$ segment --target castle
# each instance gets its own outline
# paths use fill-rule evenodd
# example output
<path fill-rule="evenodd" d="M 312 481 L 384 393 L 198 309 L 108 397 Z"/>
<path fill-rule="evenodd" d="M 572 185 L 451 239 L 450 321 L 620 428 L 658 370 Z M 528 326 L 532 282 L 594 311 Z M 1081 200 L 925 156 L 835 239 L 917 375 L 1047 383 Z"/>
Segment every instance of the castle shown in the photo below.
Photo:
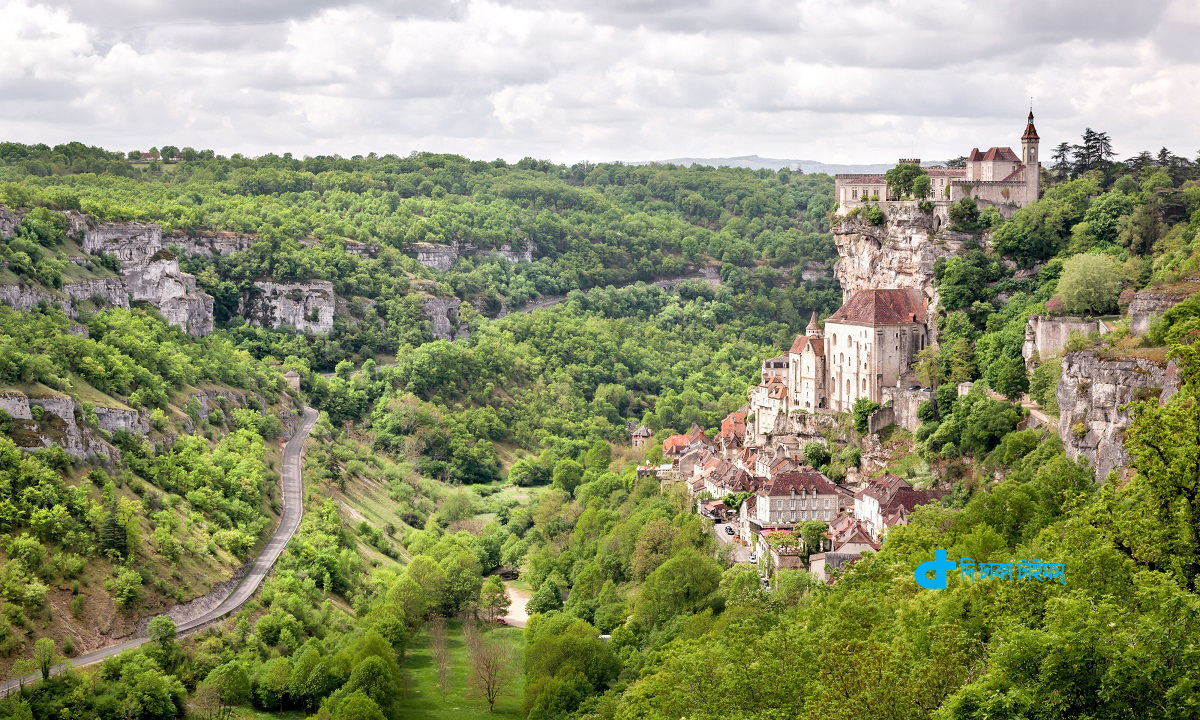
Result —
<path fill-rule="evenodd" d="M 827 318 L 823 330 L 814 313 L 805 333 L 797 338 L 787 353 L 764 361 L 761 382 L 751 393 L 751 411 L 754 415 L 753 432 L 747 434 L 758 446 L 767 435 L 780 432 L 784 427 L 783 418 L 794 412 L 850 412 L 859 397 L 881 402 L 884 388 L 902 386 L 916 356 L 929 342 L 928 309 L 922 292 L 914 289 L 863 289 L 853 294 L 839 310 Z"/>
<path fill-rule="evenodd" d="M 963 167 L 926 167 L 931 183 L 931 200 L 935 205 L 935 212 L 945 220 L 946 205 L 971 196 L 982 206 L 993 205 L 1005 216 L 1036 201 L 1039 195 L 1040 163 L 1038 157 L 1039 136 L 1034 125 L 1034 117 L 1031 109 L 1021 141 L 1020 157 L 1009 147 L 992 147 L 984 153 L 975 147 L 967 157 Z M 889 203 L 907 202 L 916 204 L 917 200 L 906 200 L 891 194 L 883 174 L 837 174 L 835 178 L 835 197 L 839 206 L 839 215 L 868 202 Z M 920 164 L 920 159 L 900 159 L 900 164 Z"/>

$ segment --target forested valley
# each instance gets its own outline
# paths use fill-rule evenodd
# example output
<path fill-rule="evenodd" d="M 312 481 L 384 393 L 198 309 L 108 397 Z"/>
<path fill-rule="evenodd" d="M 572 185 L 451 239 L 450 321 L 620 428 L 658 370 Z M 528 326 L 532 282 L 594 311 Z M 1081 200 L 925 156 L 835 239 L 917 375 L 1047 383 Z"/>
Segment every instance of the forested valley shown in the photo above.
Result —
<path fill-rule="evenodd" d="M 1200 714 L 1200 520 L 1194 508 L 1200 452 L 1200 300 L 1176 303 L 1140 335 L 1123 326 L 1129 291 L 1187 287 L 1200 268 L 1198 164 L 1164 150 L 1119 161 L 1084 138 L 1083 150 L 1044 173 L 1043 197 L 1006 220 L 965 200 L 949 210 L 968 250 L 935 263 L 937 343 L 919 355 L 918 372 L 936 390 L 915 433 L 891 427 L 878 439 L 891 453 L 886 471 L 948 491 L 828 585 L 802 569 L 774 571 L 765 588 L 756 565 L 734 562 L 684 487 L 638 469 L 663 463 L 663 439 L 699 428 L 713 438 L 759 382 L 762 363 L 840 306 L 832 177 L 727 168 L 486 162 L 448 155 L 247 158 L 166 146 L 149 162 L 85 145 L 0 145 L 0 291 L 40 301 L 0 311 L 0 662 L 15 685 L 0 702 L 2 718 L 405 718 L 414 717 L 641 718 L 1190 718 Z M 1045 357 L 1030 371 L 1021 355 L 1030 315 L 1110 317 L 1114 332 L 1071 338 L 1068 349 L 1172 364 L 1180 386 L 1169 399 L 1139 398 L 1124 438 L 1130 468 L 1098 479 L 1086 459 L 1070 459 L 1057 432 L 1025 427 L 1021 396 L 1056 415 L 1063 358 Z M 163 612 L 234 582 L 280 518 L 282 449 L 305 405 L 321 411 L 303 460 L 305 519 L 259 593 L 226 619 L 184 636 Z M 160 226 L 164 249 L 148 262 L 172 264 L 211 300 L 212 332 L 189 332 L 154 303 L 68 293 L 128 276 L 129 260 L 84 249 L 89 231 Z M 919 589 L 912 572 L 938 549 L 981 560 L 1034 557 L 1065 564 L 1067 584 L 957 582 L 938 592 Z M 328 333 L 272 325 L 245 312 L 265 283 L 330 282 L 336 297 Z M 804 453 L 835 481 L 860 468 L 866 417 Z M 150 641 L 97 664 L 55 672 L 57 664 L 145 630 Z M 187 252 L 199 236 L 230 242 L 232 252 Z M 462 250 L 440 268 L 419 258 L 446 246 Z M 453 339 L 437 339 L 440 307 L 450 303 Z M 654 432 L 650 445 L 630 447 L 631 422 Z M 519 604 L 529 616 L 523 627 L 497 623 Z"/>

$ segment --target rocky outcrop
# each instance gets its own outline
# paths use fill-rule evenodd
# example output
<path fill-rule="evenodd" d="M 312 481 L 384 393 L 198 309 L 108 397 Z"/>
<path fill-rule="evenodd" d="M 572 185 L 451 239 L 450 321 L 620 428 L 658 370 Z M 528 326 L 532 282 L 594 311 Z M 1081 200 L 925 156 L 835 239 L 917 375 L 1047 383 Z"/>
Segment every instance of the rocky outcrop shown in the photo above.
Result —
<path fill-rule="evenodd" d="M 886 207 L 887 222 L 880 226 L 872 225 L 861 215 L 851 219 L 842 218 L 833 225 L 834 238 L 839 254 L 834 274 L 842 287 L 845 300 L 858 290 L 880 288 L 914 288 L 923 292 L 932 304 L 936 304 L 933 265 L 937 258 L 963 254 L 968 243 L 976 238 L 968 234 L 935 229 L 935 216 L 911 206 L 898 205 Z"/>
<path fill-rule="evenodd" d="M 102 222 L 77 213 L 66 213 L 73 232 L 82 236 L 81 244 L 86 253 L 114 255 L 120 262 L 122 276 L 134 301 L 146 302 L 156 307 L 168 322 L 181 327 L 194 337 L 210 334 L 213 328 L 213 298 L 197 288 L 195 277 L 180 271 L 177 257 L 166 249 L 160 226 L 151 223 L 133 222 Z"/>
<path fill-rule="evenodd" d="M 20 217 L 14 212 L 3 205 L 0 205 L 0 238 L 8 238 L 13 236 L 16 227 L 20 221 Z"/>
<path fill-rule="evenodd" d="M 164 240 L 167 245 L 178 247 L 185 256 L 201 255 L 206 256 L 215 256 L 227 255 L 248 250 L 258 239 L 253 235 L 224 232 L 219 232 L 192 236 L 181 233 L 174 233 Z"/>
<path fill-rule="evenodd" d="M 461 255 L 491 254 L 502 258 L 511 263 L 532 262 L 536 244 L 531 240 L 526 239 L 516 246 L 507 242 L 496 249 L 482 249 L 470 244 L 453 241 L 448 245 L 425 243 L 414 243 L 409 246 L 409 251 L 420 264 L 443 271 L 449 270 Z"/>
<path fill-rule="evenodd" d="M 270 328 L 293 327 L 300 331 L 321 334 L 332 332 L 335 310 L 335 296 L 332 282 L 314 280 L 305 282 L 291 283 L 255 282 L 256 292 L 243 297 L 238 311 L 253 324 Z"/>
<path fill-rule="evenodd" d="M 1025 338 L 1022 353 L 1027 366 L 1032 367 L 1035 361 L 1057 355 L 1066 347 L 1072 333 L 1076 332 L 1086 337 L 1094 333 L 1104 334 L 1108 332 L 1108 327 L 1098 320 L 1073 317 L 1056 317 L 1034 314 L 1028 318 L 1025 333 Z"/>
<path fill-rule="evenodd" d="M 98 421 L 98 427 L 102 430 L 111 433 L 122 430 L 141 435 L 147 434 L 150 430 L 148 418 L 145 413 L 126 408 L 99 407 L 95 408 Z"/>
<path fill-rule="evenodd" d="M 533 258 L 534 242 L 526 240 L 523 247 L 514 249 L 512 245 L 506 242 L 493 252 L 510 263 L 532 262 Z"/>
<path fill-rule="evenodd" d="M 1062 363 L 1062 373 L 1056 395 L 1060 410 L 1058 428 L 1069 458 L 1086 457 L 1095 469 L 1097 478 L 1103 479 L 1114 469 L 1119 471 L 1127 465 L 1128 457 L 1124 442 L 1131 416 L 1127 406 L 1130 402 L 1154 398 L 1163 403 L 1178 390 L 1180 382 L 1172 362 L 1165 366 L 1153 360 L 1137 357 L 1102 357 L 1094 349 L 1065 354 Z"/>
<path fill-rule="evenodd" d="M 432 333 L 435 340 L 453 340 L 468 333 L 467 325 L 461 321 L 459 315 L 460 301 L 455 298 L 443 298 L 429 296 L 422 301 L 423 314 L 433 323 Z"/>
<path fill-rule="evenodd" d="M 1192 287 L 1185 287 L 1142 291 L 1135 294 L 1128 307 L 1129 325 L 1130 332 L 1136 335 L 1145 335 L 1152 322 L 1165 311 L 1185 300 L 1196 292 L 1200 292 L 1200 283 Z"/>
<path fill-rule="evenodd" d="M 169 323 L 182 327 L 192 336 L 202 336 L 210 334 L 213 329 L 213 297 L 198 289 L 195 277 L 179 270 L 178 259 L 167 250 L 159 250 L 144 263 L 122 264 L 122 271 L 133 300 L 153 304 Z"/>
<path fill-rule="evenodd" d="M 128 294 L 124 283 L 118 277 L 86 280 L 65 284 L 60 292 L 39 286 L 23 285 L 0 285 L 0 302 L 19 310 L 28 310 L 36 307 L 43 302 L 60 307 L 69 317 L 78 317 L 77 304 L 82 301 L 98 300 L 100 305 L 127 309 L 129 305 Z"/>

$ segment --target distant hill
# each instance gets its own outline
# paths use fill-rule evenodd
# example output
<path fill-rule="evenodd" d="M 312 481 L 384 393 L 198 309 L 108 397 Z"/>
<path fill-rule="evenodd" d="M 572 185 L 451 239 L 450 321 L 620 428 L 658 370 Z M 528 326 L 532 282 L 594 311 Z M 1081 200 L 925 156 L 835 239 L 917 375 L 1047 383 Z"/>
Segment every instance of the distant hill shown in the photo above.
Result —
<path fill-rule="evenodd" d="M 884 172 L 895 166 L 895 162 L 872 164 L 829 164 L 813 160 L 765 158 L 754 155 L 717 158 L 679 158 L 631 163 L 637 165 L 644 165 L 652 162 L 676 164 L 686 166 L 694 164 L 702 165 L 740 167 L 755 169 L 764 168 L 776 170 L 787 168 L 794 170 L 800 168 L 805 174 L 872 173 Z M 944 161 L 929 161 L 921 163 L 924 166 L 943 164 Z"/>

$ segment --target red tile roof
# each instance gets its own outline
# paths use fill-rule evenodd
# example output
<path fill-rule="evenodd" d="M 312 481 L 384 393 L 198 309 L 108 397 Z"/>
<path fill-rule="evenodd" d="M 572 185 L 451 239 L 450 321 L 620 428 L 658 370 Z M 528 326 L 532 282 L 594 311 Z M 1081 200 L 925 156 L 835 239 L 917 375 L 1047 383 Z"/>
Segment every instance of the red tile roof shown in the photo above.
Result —
<path fill-rule="evenodd" d="M 900 325 L 926 322 L 927 310 L 920 291 L 913 289 L 871 289 L 858 291 L 836 312 L 826 322 L 874 326 L 887 325 Z"/>
<path fill-rule="evenodd" d="M 819 494 L 836 494 L 837 490 L 832 482 L 820 472 L 809 466 L 805 466 L 796 471 L 779 473 L 769 480 L 764 487 L 760 490 L 760 494 L 771 496 L 790 495 L 793 488 L 798 494 L 802 489 Z"/>
<path fill-rule="evenodd" d="M 1027 121 L 1027 126 L 1021 139 L 1024 140 L 1034 140 L 1036 141 L 1040 139 L 1034 125 L 1034 116 L 1031 109 Z"/>
<path fill-rule="evenodd" d="M 667 438 L 663 441 L 663 453 L 669 455 L 682 453 L 689 443 L 687 436 L 679 435 L 674 435 Z"/>
<path fill-rule="evenodd" d="M 811 348 L 815 355 L 819 357 L 823 355 L 823 343 L 819 338 L 811 337 L 799 334 L 788 352 L 799 355 L 803 353 L 806 348 Z"/>
<path fill-rule="evenodd" d="M 968 158 L 968 162 L 992 162 L 997 161 L 1020 162 L 1020 159 L 1012 149 L 1007 147 L 992 147 L 985 153 L 981 153 L 978 148 L 974 148 Z"/>

